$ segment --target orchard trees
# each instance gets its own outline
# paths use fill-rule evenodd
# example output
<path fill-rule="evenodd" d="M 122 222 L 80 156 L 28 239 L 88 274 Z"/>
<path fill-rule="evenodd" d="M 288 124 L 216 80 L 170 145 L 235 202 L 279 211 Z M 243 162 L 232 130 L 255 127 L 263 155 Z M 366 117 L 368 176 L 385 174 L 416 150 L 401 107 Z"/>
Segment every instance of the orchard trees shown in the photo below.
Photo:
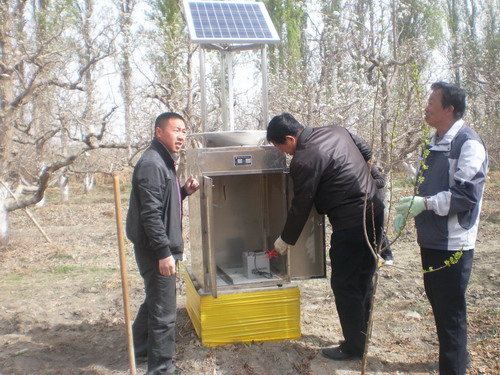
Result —
<path fill-rule="evenodd" d="M 41 200 L 54 174 L 68 167 L 87 151 L 104 147 L 123 147 L 115 143 L 104 143 L 107 124 L 114 111 L 113 106 L 103 106 L 97 111 L 93 105 L 95 92 L 92 75 L 99 63 L 112 53 L 113 32 L 108 25 L 95 28 L 91 25 L 93 0 L 70 3 L 58 0 L 29 2 L 22 0 L 5 0 L 0 3 L 0 176 L 2 183 L 0 190 L 0 239 L 4 244 L 8 239 L 8 212 L 35 204 Z M 35 191 L 27 195 L 20 195 L 24 190 Z"/>

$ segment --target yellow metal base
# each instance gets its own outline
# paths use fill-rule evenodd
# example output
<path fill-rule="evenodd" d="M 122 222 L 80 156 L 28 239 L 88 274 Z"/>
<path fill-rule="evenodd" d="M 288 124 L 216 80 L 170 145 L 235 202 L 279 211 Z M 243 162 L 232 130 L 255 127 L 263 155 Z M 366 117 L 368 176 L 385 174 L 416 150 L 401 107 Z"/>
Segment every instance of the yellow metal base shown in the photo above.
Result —
<path fill-rule="evenodd" d="M 210 295 L 200 295 L 189 273 L 184 269 L 184 277 L 186 284 L 186 307 L 191 320 L 202 343 L 207 346 L 214 346 L 235 343 L 242 343 L 272 341 L 277 341 L 285 339 L 300 339 L 301 335 L 300 328 L 300 293 L 297 285 L 291 285 L 284 287 L 277 287 L 264 288 L 254 291 L 247 289 L 242 292 L 232 290 L 226 293 L 219 291 L 218 297 L 214 298 Z"/>

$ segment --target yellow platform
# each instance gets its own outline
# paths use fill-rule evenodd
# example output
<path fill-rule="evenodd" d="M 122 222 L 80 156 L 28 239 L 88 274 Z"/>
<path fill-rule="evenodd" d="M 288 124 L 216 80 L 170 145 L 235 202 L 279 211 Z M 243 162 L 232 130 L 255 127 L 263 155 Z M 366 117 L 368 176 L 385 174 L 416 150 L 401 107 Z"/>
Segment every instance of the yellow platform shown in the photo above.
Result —
<path fill-rule="evenodd" d="M 214 298 L 210 295 L 205 295 L 195 285 L 189 273 L 185 269 L 183 273 L 186 284 L 186 308 L 191 320 L 202 343 L 207 346 L 214 346 L 233 343 L 242 343 L 272 341 L 277 341 L 285 339 L 300 339 L 300 294 L 298 286 L 293 284 L 285 284 L 281 287 L 276 286 L 256 289 L 248 288 L 244 290 L 233 289 L 224 291 L 218 291 L 218 297 Z"/>

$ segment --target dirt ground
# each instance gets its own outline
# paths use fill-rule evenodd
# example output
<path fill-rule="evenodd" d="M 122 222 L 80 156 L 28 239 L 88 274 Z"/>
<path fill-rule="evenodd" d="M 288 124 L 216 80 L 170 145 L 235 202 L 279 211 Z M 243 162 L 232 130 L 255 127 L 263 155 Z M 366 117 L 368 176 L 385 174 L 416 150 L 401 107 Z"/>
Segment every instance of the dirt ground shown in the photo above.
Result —
<path fill-rule="evenodd" d="M 11 243 L 0 249 L 0 375 L 65 374 L 129 374 L 112 184 L 99 185 L 87 196 L 74 187 L 70 203 L 60 203 L 57 191 L 50 191 L 46 206 L 30 209 L 53 242 L 48 243 L 22 210 L 11 214 Z M 200 343 L 185 309 L 185 294 L 179 281 L 177 340 L 177 364 L 184 374 L 298 375 L 356 374 L 360 372 L 360 363 L 353 361 L 337 363 L 323 358 L 319 350 L 335 343 L 342 337 L 328 278 L 298 282 L 301 293 L 301 339 L 267 343 L 235 344 L 209 348 Z M 431 311 L 424 293 L 418 249 L 414 229 L 410 228 L 394 246 L 395 265 L 381 268 L 377 296 L 373 336 L 368 359 L 368 374 L 436 374 L 438 346 Z M 473 360 L 469 374 L 500 374 L 499 254 L 500 248 L 500 173 L 491 173 L 486 192 L 472 278 L 468 289 L 469 327 L 469 349 Z M 127 264 L 131 310 L 134 317 L 143 297 L 142 282 L 134 261 L 131 245 L 127 241 Z M 128 189 L 122 188 L 122 202 L 124 218 L 128 202 Z M 408 193 L 410 186 L 398 187 L 398 196 Z M 145 374 L 145 365 L 138 365 L 137 374 Z"/>

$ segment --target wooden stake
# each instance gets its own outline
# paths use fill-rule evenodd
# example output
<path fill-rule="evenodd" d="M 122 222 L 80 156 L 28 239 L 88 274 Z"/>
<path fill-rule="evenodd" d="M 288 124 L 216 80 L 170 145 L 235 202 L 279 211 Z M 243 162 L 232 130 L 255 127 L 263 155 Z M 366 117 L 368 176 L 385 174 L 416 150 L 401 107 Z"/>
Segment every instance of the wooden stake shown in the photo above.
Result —
<path fill-rule="evenodd" d="M 119 250 L 119 254 L 121 275 L 123 298 L 127 336 L 130 371 L 130 375 L 136 375 L 136 369 L 132 330 L 131 323 L 129 302 L 126 261 L 124 247 L 124 238 L 122 221 L 120 189 L 119 177 L 115 175 L 113 176 L 114 186 L 114 191 L 115 205 L 117 229 Z"/>
<path fill-rule="evenodd" d="M 27 207 L 25 207 L 24 210 L 27 215 L 35 225 L 44 237 L 48 243 L 49 243 L 53 242 L 51 240 L 40 225 L 39 224 L 34 217 Z M 19 201 L 18 200 L 14 193 L 11 190 L 3 181 L 0 181 L 0 182 L 4 187 L 12 196 L 17 203 Z"/>

